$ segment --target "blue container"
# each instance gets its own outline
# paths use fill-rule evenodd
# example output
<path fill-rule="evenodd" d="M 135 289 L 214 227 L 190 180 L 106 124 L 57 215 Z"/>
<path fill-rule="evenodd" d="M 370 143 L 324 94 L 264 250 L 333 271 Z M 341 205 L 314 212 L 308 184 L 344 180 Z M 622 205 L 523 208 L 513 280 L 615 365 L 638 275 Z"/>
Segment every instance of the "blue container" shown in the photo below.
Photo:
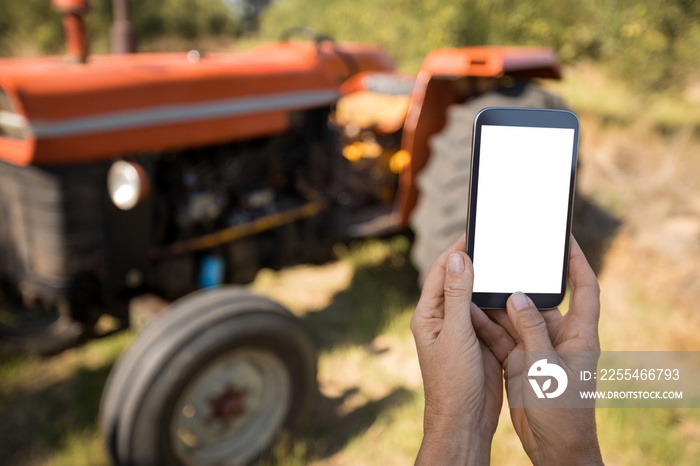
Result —
<path fill-rule="evenodd" d="M 201 263 L 198 283 L 200 288 L 206 288 L 218 286 L 223 283 L 225 266 L 223 258 L 219 256 L 206 256 L 202 259 Z"/>

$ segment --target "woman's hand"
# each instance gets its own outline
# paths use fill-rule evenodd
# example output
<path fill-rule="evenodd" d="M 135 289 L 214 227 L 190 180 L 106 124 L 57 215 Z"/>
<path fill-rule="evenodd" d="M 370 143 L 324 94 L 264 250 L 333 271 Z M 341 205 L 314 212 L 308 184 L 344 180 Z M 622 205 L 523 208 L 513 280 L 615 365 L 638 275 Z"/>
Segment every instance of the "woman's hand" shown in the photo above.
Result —
<path fill-rule="evenodd" d="M 471 301 L 473 284 L 473 270 L 471 261 L 465 252 L 465 237 L 463 236 L 437 259 L 429 272 L 411 322 L 411 328 L 415 339 L 425 390 L 424 436 L 416 464 L 437 465 L 456 465 L 461 464 L 480 465 L 489 464 L 492 438 L 495 432 L 503 399 L 501 364 L 492 351 L 477 339 L 475 327 L 495 338 L 509 339 L 505 330 L 493 322 Z"/>
<path fill-rule="evenodd" d="M 547 352 L 559 356 L 559 363 L 564 366 L 575 366 L 577 356 L 599 352 L 598 324 L 600 311 L 599 289 L 596 277 L 579 246 L 572 235 L 569 262 L 569 280 L 572 290 L 568 312 L 563 316 L 558 309 L 539 311 L 524 293 L 512 294 L 507 303 L 507 310 L 489 311 L 489 316 L 507 332 L 508 337 L 485 332 L 477 328 L 477 334 L 507 368 L 509 351 Z M 590 465 L 603 464 L 596 433 L 595 412 L 592 408 L 552 408 L 510 408 L 512 423 L 526 452 L 535 465 Z M 531 392 L 523 383 L 524 374 L 505 370 L 509 380 L 506 386 L 513 389 L 509 394 L 509 400 L 519 399 L 519 405 Z"/>

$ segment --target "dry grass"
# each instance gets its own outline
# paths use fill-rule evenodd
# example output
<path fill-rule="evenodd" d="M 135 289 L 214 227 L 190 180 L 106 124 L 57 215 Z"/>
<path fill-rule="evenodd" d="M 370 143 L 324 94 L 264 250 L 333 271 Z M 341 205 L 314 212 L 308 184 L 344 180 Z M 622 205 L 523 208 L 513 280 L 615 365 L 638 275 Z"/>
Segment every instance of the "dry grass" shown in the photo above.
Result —
<path fill-rule="evenodd" d="M 604 72 L 601 67 L 589 62 L 582 62 L 564 69 L 564 80 L 557 82 L 546 81 L 545 85 L 564 97 L 570 107 L 580 114 L 590 115 L 607 124 L 634 126 L 650 129 L 670 130 L 681 127 L 690 127 L 696 130 L 700 129 L 700 83 L 692 82 L 684 92 L 671 94 L 667 93 L 653 93 L 641 94 L 623 81 Z"/>
<path fill-rule="evenodd" d="M 644 116 L 624 86 L 611 84 L 604 78 L 582 74 L 572 88 L 579 100 L 567 96 L 582 117 L 582 166 L 579 178 L 580 191 L 590 212 L 577 228 L 582 243 L 589 244 L 596 263 L 603 292 L 600 332 L 604 350 L 700 350 L 700 317 L 693 304 L 700 301 L 700 183 L 700 144 L 695 123 L 669 127 L 668 120 Z M 321 266 L 300 266 L 277 272 L 262 270 L 251 288 L 283 302 L 306 322 L 319 348 L 319 382 L 322 395 L 313 426 L 304 438 L 288 439 L 286 446 L 274 449 L 262 464 L 331 466 L 352 465 L 411 465 L 421 439 L 422 393 L 418 366 L 408 324 L 417 296 L 415 273 L 407 262 L 408 240 L 399 237 L 337 247 L 338 260 Z M 5 465 L 107 465 L 94 420 L 102 384 L 118 353 L 132 340 L 132 335 L 122 333 L 45 360 L 2 352 L 0 358 L 0 462 Z M 700 465 L 700 410 L 642 409 L 601 409 L 598 413 L 599 431 L 604 457 L 610 465 Z M 509 466 L 528 463 L 504 409 L 493 448 L 493 464 Z M 616 100 L 606 100 L 609 93 L 617 94 Z"/>
<path fill-rule="evenodd" d="M 4 349 L 0 352 L 0 437 L 0 457 L 3 465 L 91 465 L 107 465 L 103 446 L 96 431 L 96 418 L 102 387 L 115 360 L 133 339 L 133 332 L 124 332 L 108 338 L 91 342 L 83 347 L 65 352 L 57 357 L 45 359 L 19 355 Z"/>
<path fill-rule="evenodd" d="M 604 310 L 602 328 L 609 328 L 613 323 L 639 319 L 639 326 L 621 325 L 620 332 L 603 333 L 606 349 L 700 350 L 700 337 L 695 330 L 700 325 L 700 316 L 692 309 L 700 297 L 700 276 L 698 272 L 700 261 L 700 188 L 696 179 L 700 171 L 700 142 L 687 127 L 666 135 L 651 133 L 634 128 L 612 128 L 602 126 L 590 118 L 584 118 L 583 123 L 585 130 L 583 141 L 584 155 L 579 187 L 619 219 L 621 225 L 605 257 L 604 267 L 599 277 L 602 285 Z"/>
<path fill-rule="evenodd" d="M 619 227 L 603 257 L 599 278 L 602 290 L 601 341 L 604 350 L 665 350 L 700 351 L 700 317 L 694 308 L 700 297 L 700 202 L 700 146 L 697 105 L 687 113 L 688 101 L 678 101 L 670 107 L 674 112 L 659 111 L 669 97 L 662 96 L 655 99 L 649 112 L 642 112 L 629 125 L 621 125 L 595 114 L 595 96 L 582 113 L 582 165 L 578 185 L 582 193 L 617 219 Z M 632 409 L 603 409 L 598 412 L 599 432 L 604 456 L 610 464 L 700 464 L 700 414 L 698 410 Z M 634 109 L 634 100 L 629 96 L 618 101 L 616 105 Z M 595 231 L 595 224 L 584 227 Z"/>

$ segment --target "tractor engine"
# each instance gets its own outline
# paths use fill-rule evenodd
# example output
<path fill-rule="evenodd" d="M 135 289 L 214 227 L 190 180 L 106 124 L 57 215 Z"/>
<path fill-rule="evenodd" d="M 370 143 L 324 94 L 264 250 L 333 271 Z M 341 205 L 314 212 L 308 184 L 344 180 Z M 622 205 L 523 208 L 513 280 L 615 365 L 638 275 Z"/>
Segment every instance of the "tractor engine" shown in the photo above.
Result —
<path fill-rule="evenodd" d="M 250 282 L 261 267 L 277 268 L 295 263 L 324 259 L 333 240 L 339 236 L 327 207 L 337 199 L 341 184 L 335 175 L 343 160 L 337 148 L 335 133 L 329 129 L 327 108 L 294 114 L 290 130 L 280 135 L 220 145 L 166 153 L 156 160 L 153 167 L 153 238 L 150 250 L 153 266 L 149 280 L 155 291 L 169 299 L 173 299 L 197 288 L 229 282 L 244 283 Z"/>
<path fill-rule="evenodd" d="M 302 145 L 305 143 L 293 134 L 270 138 L 266 138 L 220 146 L 166 154 L 157 165 L 156 185 L 158 194 L 166 207 L 167 224 L 162 239 L 165 243 L 194 237 L 215 230 L 252 221 L 260 217 L 297 206 L 303 201 L 296 186 L 305 182 L 307 178 L 303 172 L 305 161 Z"/>

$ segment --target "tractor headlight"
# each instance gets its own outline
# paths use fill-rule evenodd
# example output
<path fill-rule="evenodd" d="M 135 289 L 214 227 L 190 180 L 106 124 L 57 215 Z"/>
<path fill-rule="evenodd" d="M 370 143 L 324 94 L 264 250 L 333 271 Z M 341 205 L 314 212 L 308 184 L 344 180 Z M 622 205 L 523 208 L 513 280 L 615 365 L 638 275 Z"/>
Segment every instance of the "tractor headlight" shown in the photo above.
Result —
<path fill-rule="evenodd" d="M 25 139 L 28 125 L 27 121 L 25 117 L 15 112 L 11 104 L 8 96 L 4 90 L 0 87 L 0 136 L 20 140 Z"/>
<path fill-rule="evenodd" d="M 130 210 L 146 198 L 148 194 L 150 182 L 145 171 L 139 164 L 123 161 L 116 161 L 110 168 L 108 175 L 107 181 L 110 198 L 116 207 L 122 210 Z"/>

